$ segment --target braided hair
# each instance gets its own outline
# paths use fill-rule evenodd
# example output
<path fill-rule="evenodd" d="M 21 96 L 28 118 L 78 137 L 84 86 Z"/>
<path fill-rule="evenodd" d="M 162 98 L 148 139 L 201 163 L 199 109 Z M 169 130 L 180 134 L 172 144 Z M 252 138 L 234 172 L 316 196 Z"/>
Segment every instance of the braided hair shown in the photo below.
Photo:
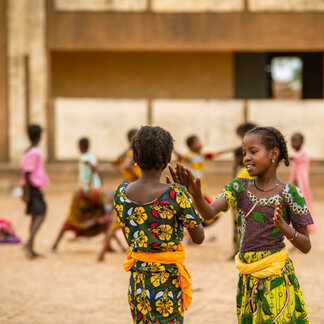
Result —
<path fill-rule="evenodd" d="M 273 127 L 255 127 L 247 133 L 247 135 L 256 134 L 260 135 L 262 144 L 264 144 L 267 149 L 270 150 L 276 147 L 279 149 L 279 155 L 277 163 L 278 163 L 282 160 L 284 160 L 285 165 L 289 167 L 289 160 L 287 146 L 284 137 L 280 131 Z"/>
<path fill-rule="evenodd" d="M 132 142 L 132 148 L 135 162 L 138 164 L 141 169 L 145 169 L 150 170 L 150 169 L 163 170 L 167 165 L 169 161 L 173 148 L 173 139 L 170 133 L 160 127 L 144 126 L 137 132 Z"/>

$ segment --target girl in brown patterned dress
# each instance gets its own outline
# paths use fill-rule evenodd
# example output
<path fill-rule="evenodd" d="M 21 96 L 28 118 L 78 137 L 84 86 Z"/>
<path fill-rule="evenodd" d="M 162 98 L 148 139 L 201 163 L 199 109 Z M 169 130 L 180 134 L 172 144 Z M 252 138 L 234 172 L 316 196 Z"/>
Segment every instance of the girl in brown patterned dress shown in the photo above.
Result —
<path fill-rule="evenodd" d="M 239 273 L 239 280 L 237 290 L 237 313 L 238 323 L 270 324 L 275 323 L 309 323 L 304 299 L 291 261 L 284 243 L 285 236 L 297 248 L 304 253 L 308 253 L 312 247 L 307 230 L 307 225 L 313 222 L 301 191 L 294 185 L 284 183 L 278 179 L 276 173 L 278 165 L 282 159 L 287 167 L 289 162 L 286 144 L 283 136 L 277 129 L 270 127 L 256 127 L 247 133 L 243 140 L 243 147 L 244 163 L 249 173 L 254 179 L 234 178 L 224 189 L 214 202 L 207 204 L 201 194 L 199 178 L 195 178 L 183 165 L 178 164 L 175 172 L 171 169 L 175 181 L 185 185 L 193 197 L 197 208 L 204 218 L 209 219 L 221 211 L 225 211 L 236 202 L 237 204 L 240 229 L 240 249 L 235 258 L 235 263 Z"/>

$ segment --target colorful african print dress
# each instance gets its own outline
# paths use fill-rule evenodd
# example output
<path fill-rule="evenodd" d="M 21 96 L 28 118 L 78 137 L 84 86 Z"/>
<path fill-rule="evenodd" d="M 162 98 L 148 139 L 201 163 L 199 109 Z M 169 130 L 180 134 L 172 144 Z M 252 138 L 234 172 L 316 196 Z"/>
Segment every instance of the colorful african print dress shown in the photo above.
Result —
<path fill-rule="evenodd" d="M 193 206 L 192 200 L 184 187 L 177 184 L 172 184 L 167 191 L 151 203 L 139 204 L 133 202 L 126 197 L 125 190 L 128 183 L 122 183 L 115 192 L 114 202 L 115 210 L 120 224 L 124 229 L 125 234 L 130 245 L 129 249 L 134 252 L 144 252 L 157 253 L 177 250 L 178 244 L 183 240 L 183 226 L 188 229 L 196 227 L 203 221 Z M 131 270 L 128 298 L 134 323 L 159 323 L 178 324 L 183 323 L 183 305 L 182 294 L 179 281 L 178 269 L 175 264 L 164 264 L 152 262 L 137 261 Z"/>
<path fill-rule="evenodd" d="M 240 228 L 238 224 L 238 216 L 237 205 L 236 203 L 232 205 L 232 209 L 233 229 L 233 238 L 234 252 L 235 254 L 238 253 L 239 249 L 239 234 Z M 236 176 L 238 178 L 242 178 L 250 179 L 254 178 L 250 176 L 245 167 L 242 167 L 237 171 Z"/>
<path fill-rule="evenodd" d="M 73 231 L 76 237 L 91 237 L 106 231 L 113 219 L 112 192 L 106 192 L 98 188 L 89 188 L 88 190 L 80 188 L 73 196 L 70 212 L 62 228 L 63 231 Z"/>
<path fill-rule="evenodd" d="M 242 178 L 236 178 L 226 186 L 220 196 L 225 198 L 228 202 L 228 208 L 237 202 L 238 214 L 238 220 L 240 227 L 240 246 L 239 259 L 243 262 L 249 264 L 264 258 L 279 251 L 284 248 L 284 236 L 273 223 L 274 206 L 276 200 L 279 200 L 283 208 L 283 217 L 287 224 L 291 223 L 295 229 L 312 223 L 312 218 L 307 208 L 304 197 L 298 187 L 288 184 L 283 188 L 279 194 L 266 198 L 260 199 L 246 188 L 250 180 Z M 268 324 L 275 323 L 309 323 L 304 299 L 291 260 L 287 257 L 285 264 L 279 275 L 274 275 L 261 279 L 248 274 L 239 274 L 239 280 L 237 290 L 237 313 L 238 323 Z"/>

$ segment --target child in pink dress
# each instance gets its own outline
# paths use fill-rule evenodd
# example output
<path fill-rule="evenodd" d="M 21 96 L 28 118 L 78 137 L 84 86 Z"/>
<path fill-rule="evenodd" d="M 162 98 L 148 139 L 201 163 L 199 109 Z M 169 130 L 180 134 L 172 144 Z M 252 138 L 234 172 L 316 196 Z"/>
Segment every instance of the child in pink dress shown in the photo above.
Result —
<path fill-rule="evenodd" d="M 24 246 L 27 258 L 32 259 L 40 255 L 34 251 L 34 242 L 35 236 L 44 220 L 46 212 L 46 206 L 41 189 L 49 184 L 49 180 L 43 166 L 40 151 L 38 147 L 41 138 L 42 128 L 38 125 L 29 125 L 27 131 L 31 144 L 24 154 L 21 162 L 20 185 L 24 188 L 23 199 L 26 204 L 26 213 L 31 215 L 30 235 L 27 242 Z"/>
<path fill-rule="evenodd" d="M 312 202 L 312 196 L 309 181 L 309 158 L 308 154 L 302 147 L 304 140 L 304 136 L 300 133 L 294 133 L 291 139 L 291 143 L 296 152 L 291 156 L 292 164 L 290 177 L 289 182 L 299 187 L 302 192 L 311 215 L 312 215 L 314 222 L 314 216 Z M 316 228 L 315 222 L 314 224 L 308 225 L 307 228 L 309 232 L 315 232 Z"/>

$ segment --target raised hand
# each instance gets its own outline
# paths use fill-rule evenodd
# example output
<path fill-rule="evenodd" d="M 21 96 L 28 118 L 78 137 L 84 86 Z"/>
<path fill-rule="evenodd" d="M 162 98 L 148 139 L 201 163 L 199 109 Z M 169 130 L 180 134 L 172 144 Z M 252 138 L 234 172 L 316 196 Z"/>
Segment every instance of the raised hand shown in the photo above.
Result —
<path fill-rule="evenodd" d="M 282 217 L 282 207 L 279 201 L 280 200 L 276 200 L 275 205 L 274 215 L 273 217 L 274 225 L 280 229 L 283 228 L 284 224 L 284 221 Z"/>
<path fill-rule="evenodd" d="M 183 164 L 177 162 L 175 170 L 169 165 L 169 170 L 173 179 L 173 181 L 180 184 L 185 186 L 190 194 L 193 195 L 201 193 L 201 184 L 200 179 L 198 176 L 196 179 L 189 169 L 185 168 Z"/>

